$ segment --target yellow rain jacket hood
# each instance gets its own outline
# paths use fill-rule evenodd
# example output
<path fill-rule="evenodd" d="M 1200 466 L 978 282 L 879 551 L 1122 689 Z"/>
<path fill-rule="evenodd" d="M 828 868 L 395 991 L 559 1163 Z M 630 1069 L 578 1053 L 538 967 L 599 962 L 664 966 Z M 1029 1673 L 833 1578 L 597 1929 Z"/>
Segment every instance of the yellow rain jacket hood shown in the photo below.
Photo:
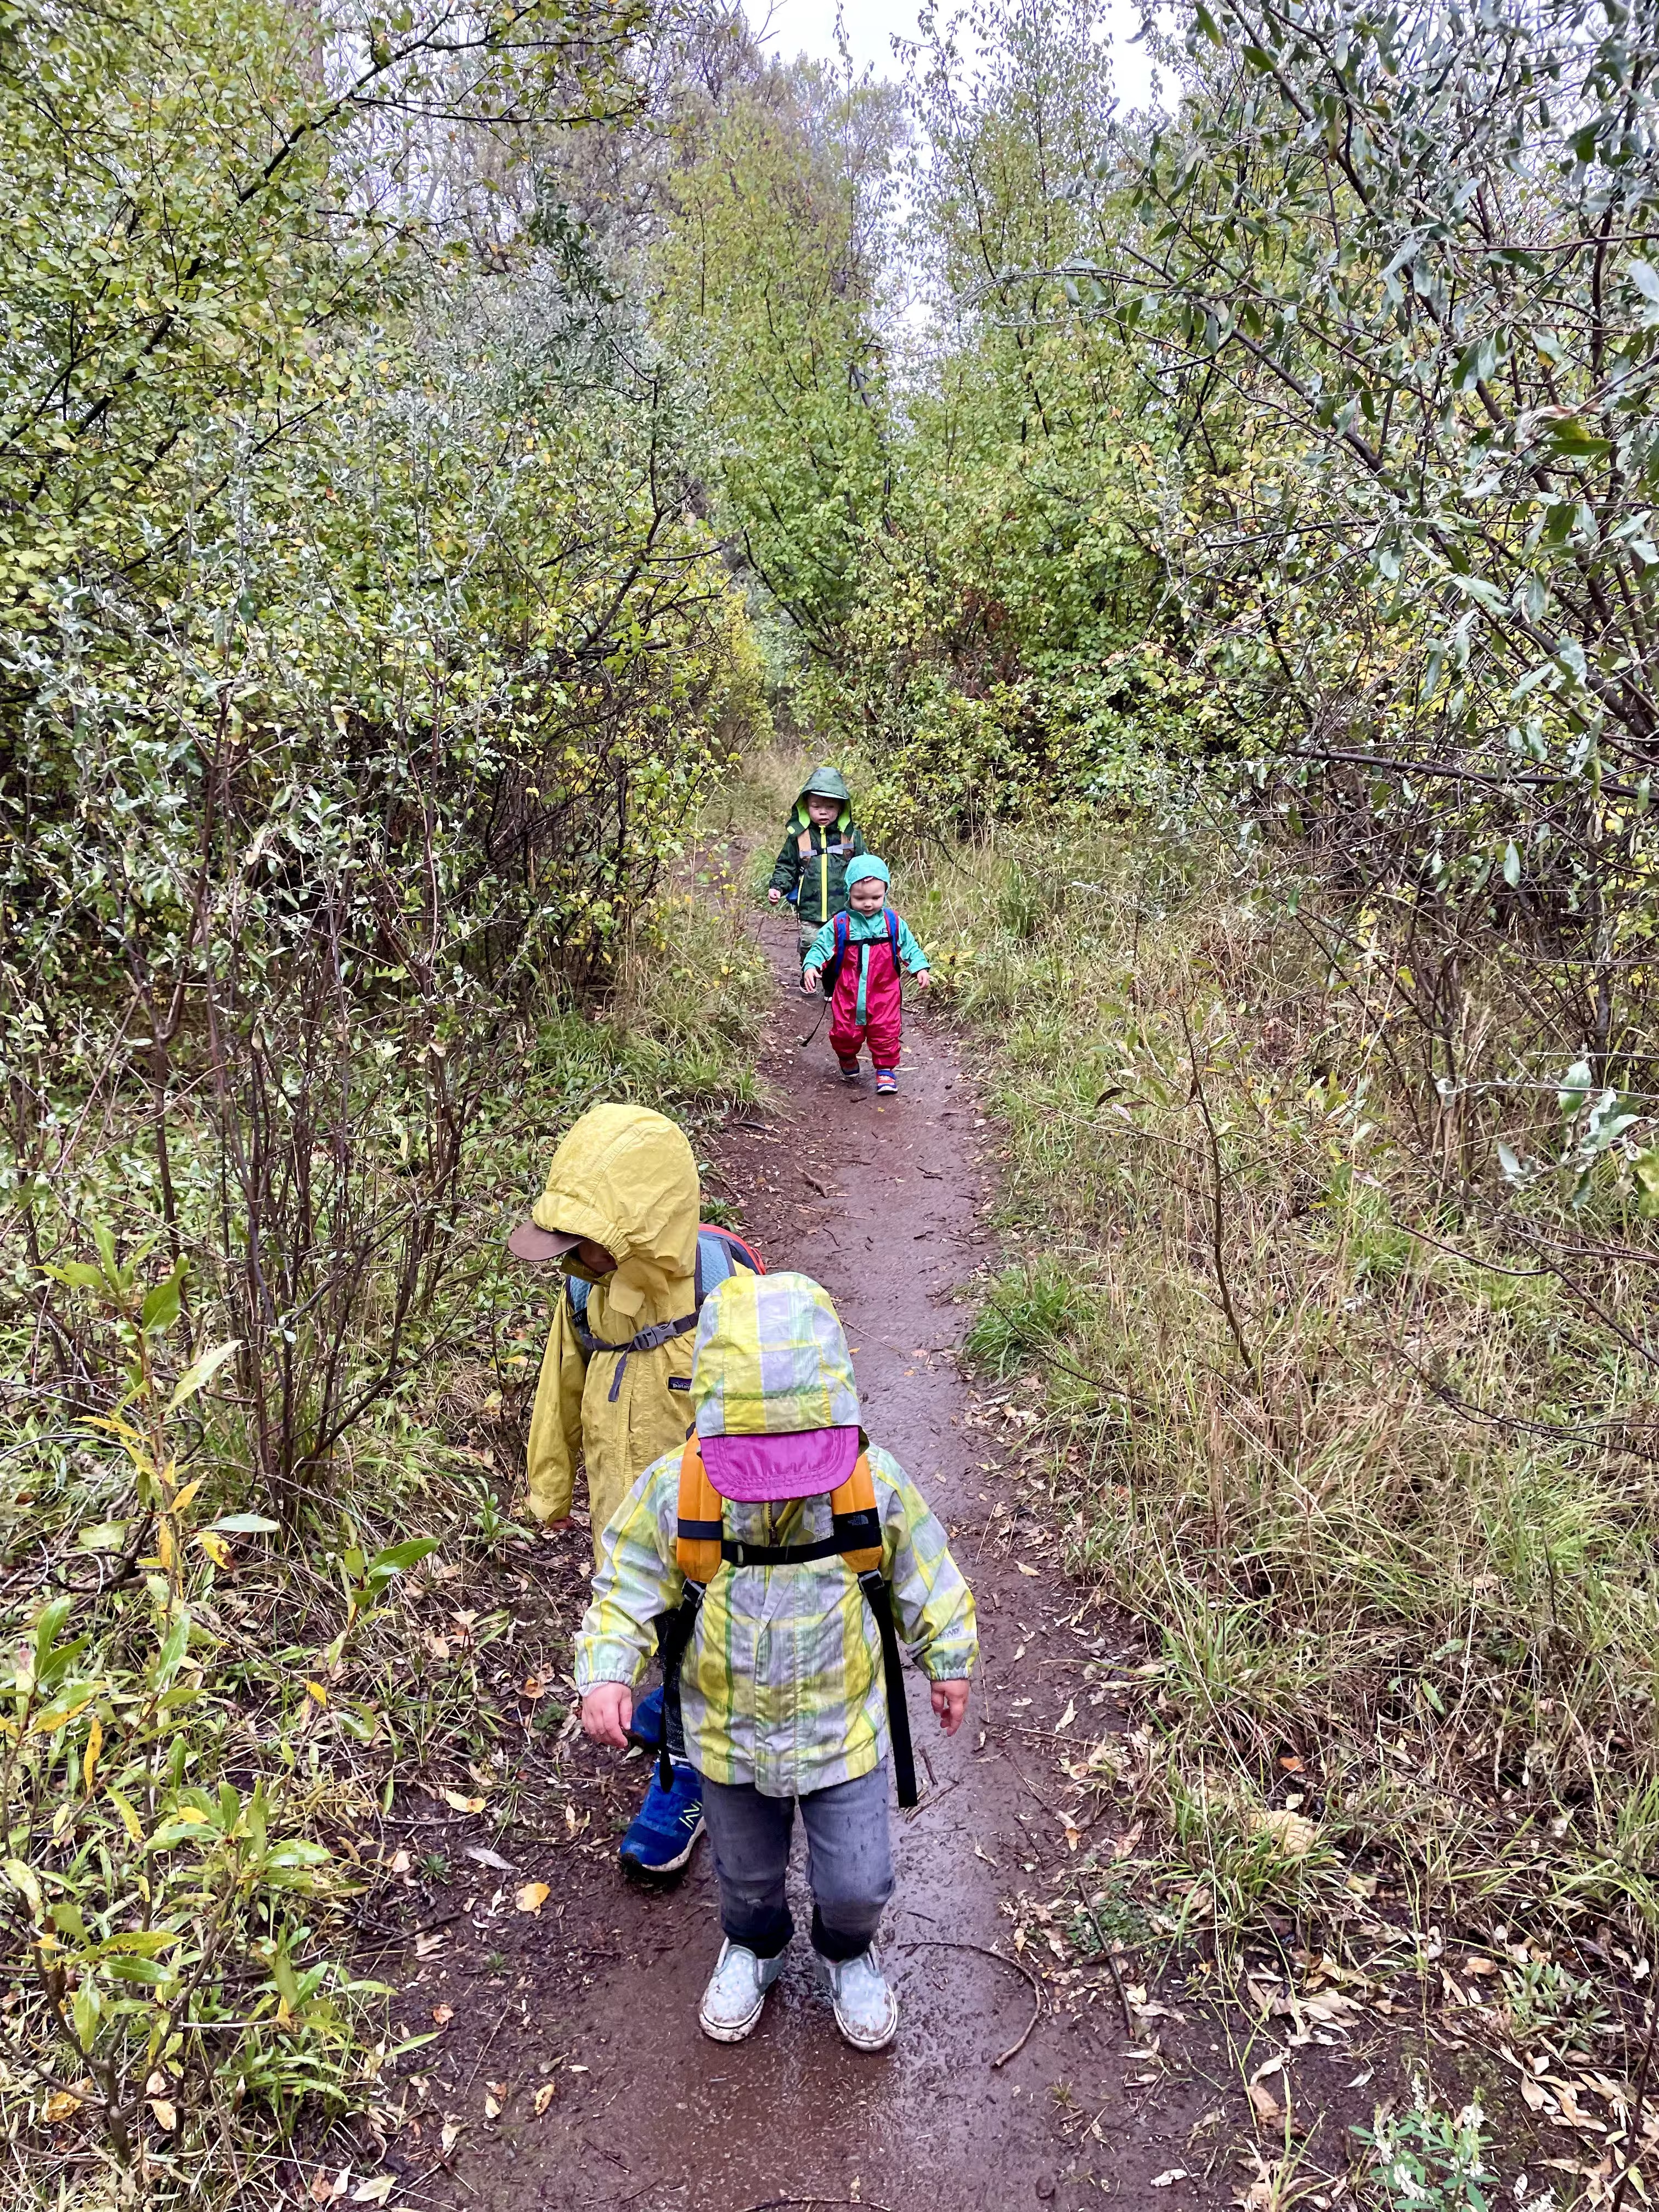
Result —
<path fill-rule="evenodd" d="M 643 1331 L 694 1313 L 700 1188 L 694 1155 L 682 1130 L 663 1115 L 630 1104 L 595 1106 L 575 1123 L 556 1152 L 532 1218 L 542 1229 L 576 1235 L 605 1247 L 618 1262 L 614 1273 L 593 1281 L 587 1301 L 586 1329 L 601 1345 L 623 1346 Z M 602 1531 L 640 1474 L 659 1455 L 682 1444 L 690 1417 L 689 1391 L 695 1337 L 690 1330 L 647 1352 L 585 1351 L 562 1289 L 540 1372 L 528 1446 L 530 1508 L 540 1521 L 559 1519 L 570 1511 L 576 1459 L 585 1462 L 595 1558 L 600 1558 Z"/>

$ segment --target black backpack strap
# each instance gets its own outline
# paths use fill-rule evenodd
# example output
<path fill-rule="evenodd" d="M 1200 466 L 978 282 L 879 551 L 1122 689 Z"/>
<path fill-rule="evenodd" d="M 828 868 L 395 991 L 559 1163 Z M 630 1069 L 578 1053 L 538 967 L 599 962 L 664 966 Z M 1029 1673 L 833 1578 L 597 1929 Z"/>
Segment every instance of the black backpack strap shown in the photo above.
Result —
<path fill-rule="evenodd" d="M 890 1588 L 878 1569 L 860 1574 L 859 1583 L 876 1621 L 881 1643 L 889 1723 L 898 1802 L 902 1808 L 914 1808 L 918 1801 L 915 1765 L 902 1658 L 892 1611 Z"/>
<path fill-rule="evenodd" d="M 902 980 L 902 972 L 900 954 L 898 919 L 895 910 L 890 907 L 885 909 L 887 936 L 892 956 L 896 978 Z"/>
<path fill-rule="evenodd" d="M 659 1781 L 665 1793 L 673 1787 L 672 1762 L 668 1747 L 667 1706 L 679 1696 L 679 1674 L 693 1635 L 704 1593 L 702 1585 L 687 1581 L 680 1606 L 668 1616 L 659 1633 L 659 1654 L 663 1673 L 665 1711 L 663 1729 L 657 1747 Z"/>
<path fill-rule="evenodd" d="M 849 1539 L 839 1532 L 823 1538 L 798 1544 L 759 1544 L 722 1537 L 721 1555 L 724 1562 L 739 1567 L 803 1565 L 835 1556 L 849 1549 L 861 1547 L 867 1539 Z M 691 1524 L 701 1530 L 704 1524 Z M 689 1524 L 680 1523 L 683 1532 Z"/>
<path fill-rule="evenodd" d="M 594 1352 L 615 1352 L 619 1354 L 607 1401 L 616 1403 L 628 1358 L 633 1353 L 650 1352 L 696 1328 L 697 1316 L 695 1313 L 650 1326 L 627 1340 L 614 1342 L 600 1340 L 586 1332 L 584 1323 L 578 1324 L 584 1350 L 591 1353 Z"/>

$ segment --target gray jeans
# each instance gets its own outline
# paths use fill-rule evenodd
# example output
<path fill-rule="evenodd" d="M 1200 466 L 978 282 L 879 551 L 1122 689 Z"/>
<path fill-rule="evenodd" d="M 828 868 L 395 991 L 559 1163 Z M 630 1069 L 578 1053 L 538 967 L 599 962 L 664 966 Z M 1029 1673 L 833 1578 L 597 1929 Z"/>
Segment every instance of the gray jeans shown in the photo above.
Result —
<path fill-rule="evenodd" d="M 790 1800 L 763 1796 L 751 1785 L 729 1785 L 702 1779 L 703 1810 L 714 1857 L 723 1933 L 766 1959 L 778 1955 L 790 1942 L 794 1924 L 784 1896 L 795 1808 L 798 1802 L 808 1843 L 808 1878 L 814 1901 L 812 1943 L 821 1955 L 834 1961 L 855 1957 L 869 1947 L 895 1885 L 889 1819 L 889 1772 L 884 1764 L 867 1775 Z"/>

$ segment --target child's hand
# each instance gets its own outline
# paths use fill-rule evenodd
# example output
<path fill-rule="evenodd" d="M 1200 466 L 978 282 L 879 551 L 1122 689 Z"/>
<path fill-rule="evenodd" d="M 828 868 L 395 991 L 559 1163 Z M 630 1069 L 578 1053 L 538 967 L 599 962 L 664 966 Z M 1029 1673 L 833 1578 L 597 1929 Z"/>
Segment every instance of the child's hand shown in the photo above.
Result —
<path fill-rule="evenodd" d="M 919 988 L 924 991 L 930 989 L 932 983 L 931 971 L 926 968 L 914 972 L 913 980 Z"/>
<path fill-rule="evenodd" d="M 580 1717 L 584 1732 L 592 1741 L 621 1749 L 628 1748 L 628 1730 L 633 1717 L 633 1696 L 629 1685 L 609 1681 L 598 1683 L 582 1696 Z"/>
<path fill-rule="evenodd" d="M 809 994 L 816 994 L 820 990 L 821 970 L 815 967 L 807 967 L 802 972 L 802 988 Z"/>
<path fill-rule="evenodd" d="M 769 887 L 768 896 L 769 903 L 775 905 L 780 902 L 782 896 L 780 890 L 775 887 Z"/>
<path fill-rule="evenodd" d="M 934 1683 L 931 1686 L 931 1699 L 933 1710 L 939 1717 L 942 1730 L 948 1736 L 953 1735 L 960 1727 L 965 1714 L 969 1686 L 966 1678 Z M 584 1722 L 586 1709 L 584 1703 Z"/>

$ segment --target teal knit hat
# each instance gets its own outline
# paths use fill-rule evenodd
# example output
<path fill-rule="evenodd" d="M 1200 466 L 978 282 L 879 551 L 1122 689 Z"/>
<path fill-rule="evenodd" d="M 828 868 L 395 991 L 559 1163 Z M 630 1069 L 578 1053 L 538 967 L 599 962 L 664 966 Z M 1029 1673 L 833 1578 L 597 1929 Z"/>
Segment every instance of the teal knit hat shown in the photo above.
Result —
<path fill-rule="evenodd" d="M 886 864 L 875 855 L 866 854 L 852 860 L 847 866 L 844 880 L 848 890 L 860 880 L 873 878 L 890 886 L 890 876 Z"/>

